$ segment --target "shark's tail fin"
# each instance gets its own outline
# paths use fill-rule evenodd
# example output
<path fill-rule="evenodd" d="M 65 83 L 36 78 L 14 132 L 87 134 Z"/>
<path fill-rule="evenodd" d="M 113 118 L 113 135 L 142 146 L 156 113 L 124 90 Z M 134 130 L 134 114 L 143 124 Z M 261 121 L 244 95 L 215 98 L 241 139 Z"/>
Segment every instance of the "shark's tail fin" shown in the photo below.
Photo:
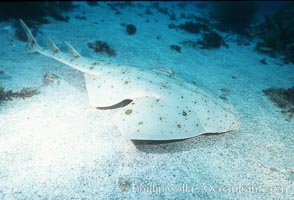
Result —
<path fill-rule="evenodd" d="M 21 25 L 25 32 L 27 37 L 27 48 L 29 52 L 33 52 L 37 51 L 37 50 L 39 46 L 37 42 L 29 29 L 25 23 L 22 19 L 18 20 L 20 21 Z"/>

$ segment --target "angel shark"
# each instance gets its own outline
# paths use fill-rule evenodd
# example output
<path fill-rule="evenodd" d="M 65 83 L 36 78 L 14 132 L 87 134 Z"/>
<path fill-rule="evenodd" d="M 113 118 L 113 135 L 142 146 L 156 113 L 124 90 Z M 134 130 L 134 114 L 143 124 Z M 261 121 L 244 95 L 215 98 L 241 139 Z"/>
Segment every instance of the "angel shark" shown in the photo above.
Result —
<path fill-rule="evenodd" d="M 36 41 L 26 24 L 21 19 L 20 22 L 27 36 L 27 47 L 30 52 L 37 52 L 46 56 L 54 59 L 84 73 L 86 87 L 90 105 L 99 109 L 117 109 L 112 120 L 122 135 L 131 140 L 173 140 L 190 138 L 196 136 L 207 133 L 221 133 L 239 129 L 240 123 L 239 119 L 233 107 L 219 98 L 209 94 L 198 87 L 194 84 L 186 82 L 174 75 L 173 70 L 162 68 L 145 69 L 138 67 L 121 65 L 87 58 L 80 55 L 69 43 L 65 42 L 69 49 L 71 54 L 61 52 L 54 42 L 49 39 L 50 49 L 43 48 Z"/>

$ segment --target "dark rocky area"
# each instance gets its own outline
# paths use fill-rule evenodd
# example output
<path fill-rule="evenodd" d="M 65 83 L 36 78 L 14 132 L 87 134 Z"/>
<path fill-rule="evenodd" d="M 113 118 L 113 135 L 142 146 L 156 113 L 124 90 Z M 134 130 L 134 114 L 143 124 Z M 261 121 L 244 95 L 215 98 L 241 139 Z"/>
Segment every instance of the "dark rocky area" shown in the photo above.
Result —
<path fill-rule="evenodd" d="M 107 43 L 99 40 L 96 40 L 96 41 L 92 43 L 88 43 L 88 47 L 92 49 L 97 53 L 105 53 L 109 56 L 116 56 L 116 54 L 115 50 L 110 47 Z"/>
<path fill-rule="evenodd" d="M 37 94 L 39 94 L 39 92 L 37 88 L 33 88 L 25 87 L 19 91 L 8 90 L 5 90 L 3 86 L 0 86 L 0 103 L 4 101 L 10 101 L 14 99 L 15 98 L 23 98 L 23 99 L 31 97 Z"/>
<path fill-rule="evenodd" d="M 293 118 L 294 110 L 294 85 L 293 87 L 285 89 L 286 88 L 269 88 L 265 90 L 263 90 L 263 92 L 275 105 L 281 109 L 281 112 L 287 116 L 287 120 L 289 121 Z"/>
<path fill-rule="evenodd" d="M 257 35 L 263 40 L 256 44 L 256 50 L 261 53 L 271 55 L 269 56 L 275 57 L 279 54 L 282 55 L 282 59 L 286 64 L 290 63 L 294 63 L 294 2 L 289 2 L 270 16 L 266 16 L 264 21 L 257 27 Z"/>

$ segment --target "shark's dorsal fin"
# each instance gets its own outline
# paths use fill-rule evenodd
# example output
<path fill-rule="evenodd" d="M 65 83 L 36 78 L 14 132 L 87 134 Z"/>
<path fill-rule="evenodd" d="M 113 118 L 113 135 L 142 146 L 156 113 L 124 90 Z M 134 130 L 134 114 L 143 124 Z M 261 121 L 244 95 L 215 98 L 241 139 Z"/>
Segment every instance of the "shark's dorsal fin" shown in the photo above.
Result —
<path fill-rule="evenodd" d="M 38 51 L 36 50 L 40 48 L 40 47 L 37 42 L 33 35 L 25 23 L 22 19 L 18 20 L 20 21 L 21 25 L 23 28 L 26 34 L 27 38 L 27 48 L 29 52 L 33 52 Z"/>
<path fill-rule="evenodd" d="M 71 52 L 71 54 L 74 55 L 72 56 L 76 58 L 81 57 L 81 56 L 75 48 L 69 43 L 65 41 L 66 44 L 68 48 Z"/>
<path fill-rule="evenodd" d="M 48 42 L 51 48 L 54 53 L 57 53 L 62 52 L 60 50 L 53 41 L 49 38 L 48 37 Z"/>

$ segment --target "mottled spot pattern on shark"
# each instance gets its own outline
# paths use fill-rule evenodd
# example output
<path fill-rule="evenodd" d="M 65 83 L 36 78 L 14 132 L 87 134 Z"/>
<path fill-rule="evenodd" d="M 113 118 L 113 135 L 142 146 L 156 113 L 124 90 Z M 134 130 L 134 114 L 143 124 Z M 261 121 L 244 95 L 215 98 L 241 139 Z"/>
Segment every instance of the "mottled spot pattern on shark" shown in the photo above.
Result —
<path fill-rule="evenodd" d="M 117 111 L 114 116 L 113 121 L 120 132 L 126 137 L 133 140 L 172 140 L 183 139 L 192 137 L 207 133 L 221 133 L 239 129 L 240 122 L 233 107 L 219 98 L 209 94 L 198 87 L 181 79 L 175 75 L 173 71 L 167 68 L 159 67 L 156 69 L 145 69 L 138 67 L 121 65 L 102 61 L 98 61 L 81 56 L 75 48 L 66 41 L 66 44 L 71 54 L 63 53 L 50 38 L 49 41 L 50 49 L 42 48 L 37 42 L 24 22 L 19 20 L 27 36 L 27 47 L 30 52 L 37 52 L 46 56 L 54 59 L 84 73 L 85 81 L 90 104 L 92 106 L 99 109 L 116 109 Z"/>

